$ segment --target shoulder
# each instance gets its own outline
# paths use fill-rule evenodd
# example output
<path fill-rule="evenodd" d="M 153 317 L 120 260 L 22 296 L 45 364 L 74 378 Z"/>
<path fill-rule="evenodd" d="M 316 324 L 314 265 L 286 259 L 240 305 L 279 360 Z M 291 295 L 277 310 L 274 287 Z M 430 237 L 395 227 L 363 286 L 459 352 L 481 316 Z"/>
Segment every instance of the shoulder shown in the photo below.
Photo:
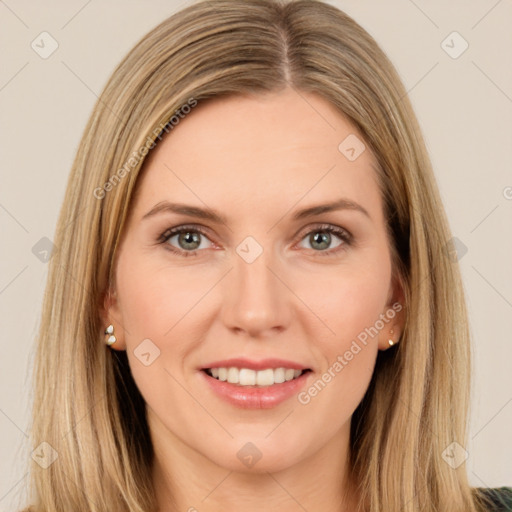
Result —
<path fill-rule="evenodd" d="M 498 488 L 476 488 L 475 491 L 479 497 L 483 498 L 485 504 L 487 508 L 483 508 L 488 512 L 512 512 L 512 487 L 500 487 Z"/>

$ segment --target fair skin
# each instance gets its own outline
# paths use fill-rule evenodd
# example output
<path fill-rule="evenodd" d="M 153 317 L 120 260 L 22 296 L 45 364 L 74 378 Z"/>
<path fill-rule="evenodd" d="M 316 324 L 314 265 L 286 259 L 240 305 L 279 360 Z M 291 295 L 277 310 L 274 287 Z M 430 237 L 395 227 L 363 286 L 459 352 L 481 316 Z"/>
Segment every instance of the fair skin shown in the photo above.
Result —
<path fill-rule="evenodd" d="M 272 408 L 244 409 L 226 401 L 205 384 L 205 364 L 238 356 L 254 360 L 278 358 L 299 362 L 309 369 L 301 392 L 308 389 L 352 347 L 356 338 L 404 298 L 401 289 L 394 280 L 381 196 L 376 179 L 376 160 L 368 148 L 352 162 L 337 147 L 350 134 L 362 135 L 330 104 L 318 95 L 287 90 L 266 95 L 223 98 L 199 105 L 150 152 L 132 204 L 116 262 L 115 287 L 107 297 L 102 315 L 105 325 L 114 324 L 117 341 L 111 349 L 126 350 L 133 377 L 147 405 L 148 422 L 155 453 L 153 476 L 160 512 L 241 510 L 341 512 L 355 509 L 358 500 L 347 477 L 350 419 L 370 383 L 378 350 L 387 350 L 390 336 L 397 342 L 403 328 L 404 312 L 398 313 L 364 344 L 358 342 L 360 349 L 308 403 L 300 403 L 297 393 Z M 142 218 L 162 200 L 213 209 L 226 217 L 226 224 L 167 211 Z M 296 211 L 342 198 L 352 201 L 366 210 L 342 209 L 293 220 Z M 250 235 L 264 251 L 251 264 L 237 253 L 237 247 Z M 160 355 L 146 367 L 133 352 L 146 338 L 160 350 Z M 250 441 L 262 456 L 251 468 L 242 462 L 237 454 Z M 157 240 L 167 229 L 189 224 L 190 237 L 174 235 L 161 243 Z M 322 225 L 342 228 L 353 236 L 350 245 L 336 234 L 326 232 Z M 196 253 L 188 257 L 171 252 L 166 247 Z M 205 235 L 192 230 L 201 227 Z"/>

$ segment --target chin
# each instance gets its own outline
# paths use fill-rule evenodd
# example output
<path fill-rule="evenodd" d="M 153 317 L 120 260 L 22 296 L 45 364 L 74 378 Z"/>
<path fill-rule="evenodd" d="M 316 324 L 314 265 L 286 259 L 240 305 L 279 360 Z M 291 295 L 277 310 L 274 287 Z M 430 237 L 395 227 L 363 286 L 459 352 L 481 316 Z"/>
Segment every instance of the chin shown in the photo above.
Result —
<path fill-rule="evenodd" d="M 229 444 L 221 448 L 221 452 L 213 454 L 211 458 L 212 462 L 231 471 L 250 474 L 271 473 L 282 471 L 300 462 L 301 458 L 307 456 L 304 452 L 305 445 L 303 436 L 294 443 L 288 435 L 282 435 L 270 440 L 271 436 L 278 433 L 271 433 L 269 438 L 267 430 L 263 435 L 260 430 L 259 436 L 243 436 L 230 440 Z"/>

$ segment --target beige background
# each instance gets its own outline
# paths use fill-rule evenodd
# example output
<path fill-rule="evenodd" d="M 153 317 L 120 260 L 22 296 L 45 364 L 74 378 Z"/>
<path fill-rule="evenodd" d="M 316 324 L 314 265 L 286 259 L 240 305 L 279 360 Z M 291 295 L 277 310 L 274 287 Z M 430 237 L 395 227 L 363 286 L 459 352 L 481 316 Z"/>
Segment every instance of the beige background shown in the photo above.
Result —
<path fill-rule="evenodd" d="M 357 0 L 330 2 L 348 12 L 374 36 L 395 64 L 405 84 L 424 132 L 454 235 L 468 248 L 460 261 L 468 297 L 475 354 L 475 372 L 467 466 L 472 485 L 478 486 L 512 485 L 512 445 L 509 438 L 512 424 L 512 322 L 512 61 L 512 3 L 508 0 L 441 1 L 397 0 L 385 2 Z M 32 248 L 42 237 L 52 238 L 72 159 L 93 104 L 116 64 L 142 35 L 185 3 L 167 0 L 56 1 L 0 0 L 0 33 L 3 63 L 0 70 L 1 150 L 0 222 L 2 227 L 0 286 L 1 330 L 0 389 L 0 510 L 15 510 L 27 483 L 26 465 L 30 452 L 25 442 L 30 410 L 29 386 L 35 336 L 48 266 L 34 255 Z M 455 59 L 448 55 L 440 43 L 455 30 L 470 44 L 467 50 Z M 46 30 L 58 43 L 58 49 L 44 60 L 30 46 Z M 451 53 L 461 48 L 462 40 L 448 38 Z"/>

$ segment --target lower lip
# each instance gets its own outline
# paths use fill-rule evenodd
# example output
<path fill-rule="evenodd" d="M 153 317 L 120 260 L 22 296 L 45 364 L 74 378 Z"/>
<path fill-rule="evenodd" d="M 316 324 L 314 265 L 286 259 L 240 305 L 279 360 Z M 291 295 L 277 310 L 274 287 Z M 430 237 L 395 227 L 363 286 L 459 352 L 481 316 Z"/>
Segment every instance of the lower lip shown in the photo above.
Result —
<path fill-rule="evenodd" d="M 241 386 L 222 381 L 210 376 L 205 371 L 200 371 L 207 383 L 215 393 L 228 402 L 237 407 L 245 409 L 266 409 L 274 407 L 280 404 L 299 392 L 304 385 L 310 373 L 309 371 L 302 374 L 297 378 L 292 380 L 270 386 L 260 387 Z"/>

